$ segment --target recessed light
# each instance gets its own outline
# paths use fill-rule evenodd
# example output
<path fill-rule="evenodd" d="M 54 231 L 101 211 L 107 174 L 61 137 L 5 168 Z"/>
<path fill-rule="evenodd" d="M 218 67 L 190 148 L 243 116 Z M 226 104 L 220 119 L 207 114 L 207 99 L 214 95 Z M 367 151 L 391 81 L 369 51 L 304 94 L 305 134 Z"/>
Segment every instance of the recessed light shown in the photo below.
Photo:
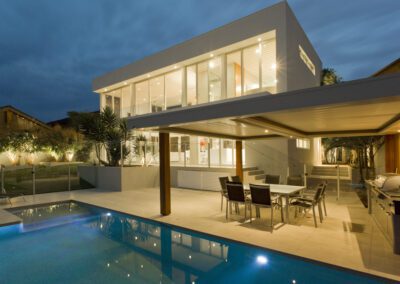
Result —
<path fill-rule="evenodd" d="M 261 38 L 260 37 L 257 39 L 259 43 L 260 41 L 261 43 Z"/>
<path fill-rule="evenodd" d="M 215 55 L 212 53 L 211 52 L 210 57 L 213 57 Z"/>
<path fill-rule="evenodd" d="M 265 129 L 264 132 L 267 133 L 270 131 L 267 129 Z"/>
<path fill-rule="evenodd" d="M 292 137 L 294 136 L 290 136 L 290 139 L 294 138 Z"/>
<path fill-rule="evenodd" d="M 127 82 L 124 82 L 124 85 L 127 85 Z"/>
<path fill-rule="evenodd" d="M 107 87 L 106 89 L 105 87 L 104 91 L 108 91 Z"/>
<path fill-rule="evenodd" d="M 147 78 L 151 77 L 151 74 L 147 74 Z"/>
<path fill-rule="evenodd" d="M 179 67 L 176 65 L 175 64 L 173 68 L 176 69 Z"/>

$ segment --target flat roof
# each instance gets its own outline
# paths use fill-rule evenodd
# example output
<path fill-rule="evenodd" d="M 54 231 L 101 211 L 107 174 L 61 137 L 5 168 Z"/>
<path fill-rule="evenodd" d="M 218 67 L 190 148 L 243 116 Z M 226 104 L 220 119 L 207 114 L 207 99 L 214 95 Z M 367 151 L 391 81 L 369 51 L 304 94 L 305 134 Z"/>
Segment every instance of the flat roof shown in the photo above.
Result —
<path fill-rule="evenodd" d="M 236 139 L 247 139 L 264 138 L 280 136 L 306 137 L 351 136 L 392 134 L 400 132 L 400 73 L 351 81 L 329 86 L 324 86 L 298 90 L 273 95 L 262 93 L 214 102 L 160 112 L 136 116 L 128 118 L 128 127 L 132 129 L 150 130 Z"/>
<path fill-rule="evenodd" d="M 123 87 L 123 83 L 128 80 L 140 76 L 145 76 L 150 73 L 165 67 L 173 66 L 176 64 L 195 57 L 210 53 L 222 48 L 271 31 L 279 29 L 286 33 L 287 25 L 284 24 L 289 18 L 296 22 L 298 22 L 286 1 L 283 1 L 263 9 L 205 33 L 199 35 L 190 39 L 137 61 L 107 73 L 94 79 L 92 85 L 93 90 L 98 91 L 104 88 L 114 88 L 118 86 Z M 312 46 L 308 39 L 306 38 L 311 47 Z"/>

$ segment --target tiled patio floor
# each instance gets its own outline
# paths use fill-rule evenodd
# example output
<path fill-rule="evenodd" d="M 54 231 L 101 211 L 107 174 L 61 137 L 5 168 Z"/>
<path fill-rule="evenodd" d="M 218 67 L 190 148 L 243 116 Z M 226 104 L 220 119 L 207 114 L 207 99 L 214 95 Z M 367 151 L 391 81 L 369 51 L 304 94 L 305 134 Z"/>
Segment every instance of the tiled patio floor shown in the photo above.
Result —
<path fill-rule="evenodd" d="M 261 211 L 262 218 L 249 223 L 243 220 L 243 209 L 240 216 L 234 216 L 226 222 L 224 212 L 220 211 L 220 193 L 179 189 L 172 189 L 172 214 L 164 217 L 159 215 L 159 196 L 158 189 L 150 188 L 122 192 L 107 192 L 91 190 L 36 195 L 35 197 L 26 197 L 26 201 L 14 200 L 14 206 L 24 206 L 30 204 L 72 199 L 89 203 L 143 217 L 153 219 L 203 232 L 301 256 L 308 258 L 395 279 L 400 281 L 400 255 L 393 254 L 391 247 L 368 214 L 355 193 L 351 192 L 343 192 L 339 203 L 334 196 L 328 196 L 327 200 L 328 216 L 318 228 L 314 228 L 312 216 L 293 219 L 290 225 L 278 223 L 280 214 L 275 214 L 277 223 L 273 232 L 269 229 L 268 211 Z M 8 205 L 0 205 L 3 209 Z"/>

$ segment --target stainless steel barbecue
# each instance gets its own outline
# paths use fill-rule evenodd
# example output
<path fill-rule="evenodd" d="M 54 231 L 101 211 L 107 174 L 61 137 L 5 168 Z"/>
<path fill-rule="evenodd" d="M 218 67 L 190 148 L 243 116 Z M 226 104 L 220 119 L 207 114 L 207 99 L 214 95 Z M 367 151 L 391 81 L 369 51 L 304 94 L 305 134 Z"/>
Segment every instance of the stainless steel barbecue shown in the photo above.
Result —
<path fill-rule="evenodd" d="M 369 212 L 375 220 L 377 225 L 381 230 L 385 236 L 392 245 L 395 253 L 400 254 L 400 174 L 387 173 L 386 174 L 378 175 L 375 180 L 368 181 L 368 210 Z"/>
<path fill-rule="evenodd" d="M 375 187 L 388 195 L 399 195 L 400 198 L 400 176 L 399 174 L 391 173 L 385 173 L 387 174 L 378 175 L 374 181 L 373 182 Z"/>

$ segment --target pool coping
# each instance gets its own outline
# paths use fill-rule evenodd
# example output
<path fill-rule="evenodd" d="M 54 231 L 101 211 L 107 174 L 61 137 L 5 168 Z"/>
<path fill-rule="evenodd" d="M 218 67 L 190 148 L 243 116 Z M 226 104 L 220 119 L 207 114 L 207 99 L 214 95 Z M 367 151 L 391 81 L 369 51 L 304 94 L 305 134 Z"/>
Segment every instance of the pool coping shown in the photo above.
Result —
<path fill-rule="evenodd" d="M 148 222 L 161 224 L 169 228 L 173 228 L 173 227 L 191 232 L 202 235 L 205 235 L 210 237 L 240 244 L 250 246 L 257 249 L 269 251 L 282 255 L 295 258 L 304 261 L 313 263 L 324 266 L 327 266 L 334 269 L 344 271 L 349 271 L 356 274 L 373 278 L 379 280 L 384 281 L 384 283 L 399 283 L 398 280 L 385 277 L 367 272 L 345 267 L 297 255 L 286 252 L 249 243 L 242 241 L 229 238 L 185 227 L 165 222 L 160 220 L 156 220 L 140 216 L 115 209 L 112 209 L 105 207 L 78 200 L 67 198 L 68 199 L 49 202 L 46 202 L 7 208 L 1 210 L 3 210 L 13 214 L 8 211 L 40 207 L 50 205 L 72 202 L 101 209 L 104 209 L 121 214 L 144 220 Z M 22 218 L 21 221 L 15 224 L 22 223 Z M 1 227 L 5 225 L 0 225 Z"/>

